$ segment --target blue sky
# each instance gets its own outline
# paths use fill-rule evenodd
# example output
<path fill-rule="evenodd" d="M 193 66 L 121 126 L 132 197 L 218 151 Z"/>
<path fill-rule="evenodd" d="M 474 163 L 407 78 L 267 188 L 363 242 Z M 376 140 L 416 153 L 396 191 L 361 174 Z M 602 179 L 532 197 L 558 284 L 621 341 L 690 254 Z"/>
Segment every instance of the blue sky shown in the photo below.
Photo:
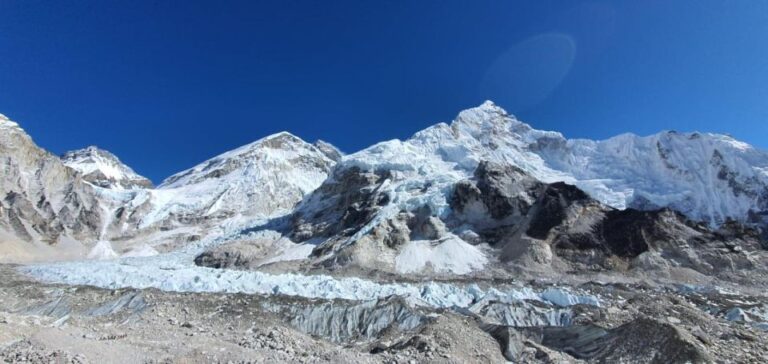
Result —
<path fill-rule="evenodd" d="M 626 131 L 646 135 L 665 129 L 729 133 L 756 146 L 768 149 L 768 2 L 764 1 L 358 1 L 24 1 L 0 0 L 0 112 L 21 123 L 42 147 L 57 153 L 94 144 L 112 151 L 133 168 L 156 181 L 217 154 L 277 131 L 287 130 L 307 140 L 326 139 L 348 153 L 385 139 L 403 138 L 438 121 L 450 121 L 458 111 L 491 99 L 537 128 L 562 131 L 567 137 L 606 138 Z"/>

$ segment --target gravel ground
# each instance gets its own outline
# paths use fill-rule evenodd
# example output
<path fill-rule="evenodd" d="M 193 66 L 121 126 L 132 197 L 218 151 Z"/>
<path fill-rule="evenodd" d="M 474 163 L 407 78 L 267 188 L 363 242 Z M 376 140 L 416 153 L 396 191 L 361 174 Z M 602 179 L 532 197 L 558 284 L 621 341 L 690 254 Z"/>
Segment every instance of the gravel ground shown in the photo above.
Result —
<path fill-rule="evenodd" d="M 725 319 L 726 312 L 735 307 L 756 307 L 767 302 L 763 296 L 734 295 L 715 292 L 685 292 L 639 284 L 580 284 L 580 288 L 600 296 L 605 303 L 600 306 L 574 306 L 573 326 L 562 331 L 534 328 L 517 330 L 513 340 L 504 341 L 485 327 L 484 318 L 449 310 L 432 310 L 421 312 L 426 318 L 423 324 L 411 330 L 400 330 L 394 324 L 370 338 L 358 337 L 342 342 L 332 342 L 326 337 L 312 336 L 294 325 L 289 308 L 330 302 L 277 296 L 201 293 L 176 293 L 153 290 L 111 290 L 89 287 L 42 284 L 18 274 L 12 266 L 0 266 L 0 358 L 9 363 L 270 363 L 278 362 L 321 363 L 506 363 L 504 342 L 513 344 L 517 361 L 527 363 L 623 362 L 629 363 L 674 362 L 762 363 L 768 361 L 768 336 L 751 322 L 733 322 Z M 609 333 L 598 340 L 588 342 L 590 326 Z M 330 301 L 333 307 L 355 304 L 347 301 Z"/>

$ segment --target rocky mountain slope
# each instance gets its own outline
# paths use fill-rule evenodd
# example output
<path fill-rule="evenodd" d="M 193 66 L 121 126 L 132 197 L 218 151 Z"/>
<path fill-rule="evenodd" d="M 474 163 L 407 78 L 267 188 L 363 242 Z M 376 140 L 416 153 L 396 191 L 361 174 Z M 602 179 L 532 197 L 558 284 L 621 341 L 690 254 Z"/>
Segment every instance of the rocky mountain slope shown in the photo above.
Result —
<path fill-rule="evenodd" d="M 159 250 L 171 250 L 205 237 L 209 238 L 245 228 L 254 222 L 289 213 L 302 198 L 321 184 L 335 162 L 318 148 L 288 133 L 278 133 L 218 156 L 170 177 L 155 189 L 140 190 L 128 195 L 116 196 L 122 203 L 111 208 L 113 218 L 106 222 L 108 240 L 121 241 L 121 245 L 141 250 L 144 240 Z"/>
<path fill-rule="evenodd" d="M 65 166 L 59 158 L 39 148 L 19 126 L 0 114 L 0 189 L 0 242 L 4 251 L 3 260 L 11 260 L 17 257 L 24 259 L 39 256 L 49 259 L 80 257 L 83 252 L 78 242 L 98 239 L 101 217 L 101 210 L 95 187 L 85 181 L 79 173 Z M 51 245 L 58 244 L 68 248 L 59 250 L 49 249 Z"/>
<path fill-rule="evenodd" d="M 0 154 L 3 158 L 3 203 L 1 207 L 0 234 L 10 253 L 5 256 L 10 260 L 37 260 L 40 249 L 51 252 L 44 259 L 107 258 L 123 255 L 145 255 L 173 249 L 188 242 L 237 229 L 252 222 L 287 213 L 306 194 L 320 185 L 341 154 L 332 145 L 320 142 L 315 146 L 287 133 L 275 134 L 209 160 L 169 178 L 156 189 L 149 180 L 137 174 L 112 154 L 96 147 L 70 152 L 59 158 L 39 148 L 17 124 L 4 117 L 0 121 Z"/>

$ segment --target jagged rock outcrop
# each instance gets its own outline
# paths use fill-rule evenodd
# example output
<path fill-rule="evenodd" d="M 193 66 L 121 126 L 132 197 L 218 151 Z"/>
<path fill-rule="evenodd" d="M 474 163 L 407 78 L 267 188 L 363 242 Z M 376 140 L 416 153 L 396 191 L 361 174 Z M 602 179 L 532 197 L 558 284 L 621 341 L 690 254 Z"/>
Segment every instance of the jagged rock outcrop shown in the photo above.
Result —
<path fill-rule="evenodd" d="M 736 271 L 755 268 L 760 264 L 748 255 L 761 249 L 759 233 L 755 230 L 731 220 L 718 231 L 714 231 L 704 224 L 692 222 L 681 214 L 670 210 L 641 211 L 633 209 L 618 210 L 602 204 L 574 186 L 562 183 L 544 184 L 533 180 L 514 167 L 481 162 L 472 179 L 458 183 L 451 198 L 454 214 L 451 225 L 472 230 L 500 251 L 500 260 L 527 265 L 538 263 L 550 267 L 558 260 L 567 261 L 571 268 L 588 269 L 626 269 L 629 264 L 647 269 L 652 268 L 645 263 L 649 257 L 677 266 L 684 266 L 706 274 L 716 274 L 720 271 Z"/>
<path fill-rule="evenodd" d="M 302 241 L 320 237 L 329 238 L 336 235 L 349 236 L 372 218 L 381 206 L 388 203 L 388 195 L 378 193 L 379 187 L 391 177 L 385 172 L 364 172 L 356 168 L 352 168 L 348 170 L 338 170 L 315 191 L 297 210 L 293 216 L 292 238 L 298 241 Z"/>
<path fill-rule="evenodd" d="M 93 187 L 84 181 L 79 173 L 65 166 L 59 158 L 39 148 L 25 132 L 15 123 L 0 114 L 0 197 L 0 213 L 0 230 L 5 230 L 13 242 L 5 242 L 23 250 L 26 245 L 29 251 L 48 248 L 39 245 L 55 246 L 64 240 L 88 242 L 98 238 L 102 213 Z M 6 247 L 12 255 L 14 247 Z"/>

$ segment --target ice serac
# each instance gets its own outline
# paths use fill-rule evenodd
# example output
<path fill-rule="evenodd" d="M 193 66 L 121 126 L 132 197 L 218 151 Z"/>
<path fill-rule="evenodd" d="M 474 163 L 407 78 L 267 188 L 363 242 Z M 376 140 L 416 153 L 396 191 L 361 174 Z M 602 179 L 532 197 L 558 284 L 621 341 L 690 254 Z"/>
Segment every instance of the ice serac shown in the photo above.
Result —
<path fill-rule="evenodd" d="M 768 210 L 768 154 L 729 136 L 704 133 L 684 133 L 669 131 L 645 137 L 627 134 L 602 141 L 574 140 L 539 143 L 535 149 L 552 166 L 573 175 L 578 181 L 600 180 L 599 184 L 592 184 L 600 190 L 608 191 L 616 197 L 612 203 L 615 207 L 634 207 L 644 209 L 668 207 L 684 213 L 693 219 L 705 221 L 716 227 L 729 219 L 743 221 L 756 220 Z M 585 189 L 590 190 L 586 182 L 579 182 Z"/>
<path fill-rule="evenodd" d="M 113 189 L 129 189 L 152 188 L 153 184 L 150 180 L 136 173 L 129 167 L 123 163 L 113 154 L 107 151 L 94 146 L 90 146 L 82 149 L 65 153 L 61 158 L 65 165 L 78 171 L 83 174 L 83 179 L 99 187 Z"/>

